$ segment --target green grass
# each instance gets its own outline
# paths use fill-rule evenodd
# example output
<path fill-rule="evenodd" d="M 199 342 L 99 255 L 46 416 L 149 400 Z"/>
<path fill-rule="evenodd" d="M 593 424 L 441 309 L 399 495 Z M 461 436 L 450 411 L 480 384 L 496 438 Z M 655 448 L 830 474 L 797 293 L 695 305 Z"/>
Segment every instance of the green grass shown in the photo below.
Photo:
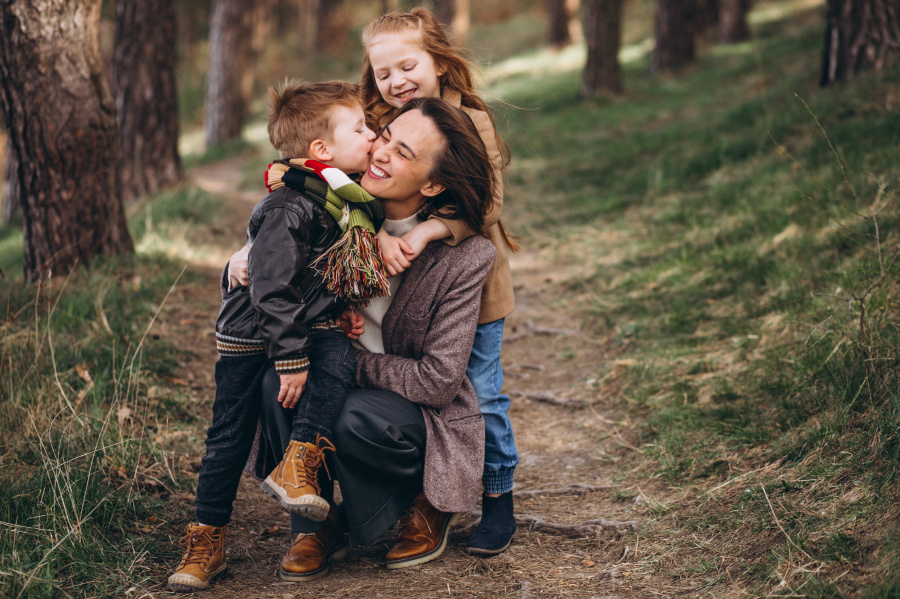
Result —
<path fill-rule="evenodd" d="M 838 564 L 871 559 L 879 537 L 897 530 L 897 523 L 884 521 L 885 531 L 873 535 L 850 523 L 863 519 L 880 522 L 896 507 L 900 421 L 897 264 L 865 299 L 868 340 L 860 342 L 859 303 L 839 299 L 861 294 L 880 274 L 869 207 L 875 207 L 885 263 L 898 251 L 900 143 L 899 68 L 862 75 L 850 83 L 828 89 L 817 88 L 821 44 L 821 16 L 816 9 L 759 27 L 753 43 L 703 52 L 697 64 L 678 76 L 651 77 L 644 59 L 625 65 L 625 95 L 582 101 L 579 71 L 563 71 L 526 81 L 513 78 L 496 83 L 510 103 L 496 108 L 513 156 L 506 211 L 528 246 L 548 252 L 558 260 L 583 263 L 586 274 L 564 283 L 566 294 L 583 299 L 583 327 L 599 336 L 612 336 L 613 356 L 639 365 L 626 369 L 620 407 L 639 420 L 647 471 L 678 488 L 725 482 L 730 468 L 740 473 L 779 461 L 796 480 L 813 475 L 843 495 L 850 481 L 860 481 L 871 500 L 848 506 L 828 494 L 808 498 L 812 505 L 834 510 L 832 522 L 814 518 L 787 521 L 788 533 L 823 566 L 817 573 L 790 578 L 787 588 L 817 596 L 840 594 L 885 580 L 884 597 L 898 589 L 888 574 L 900 556 L 897 543 L 884 543 L 875 573 L 840 575 Z M 774 573 L 796 558 L 781 536 L 769 556 L 752 567 L 744 582 L 763 595 L 773 590 Z M 699 512 L 689 525 L 704 533 L 738 530 L 751 513 L 763 527 L 773 524 L 767 503 L 757 500 L 732 516 L 707 522 Z M 618 366 L 603 364 L 593 376 L 600 379 Z"/>
<path fill-rule="evenodd" d="M 187 187 L 151 197 L 132 209 L 131 230 L 138 246 L 148 248 L 134 256 L 98 259 L 69 276 L 29 286 L 7 269 L 0 326 L 0 364 L 14 376 L 0 376 L 0 459 L 5 463 L 0 479 L 0 595 L 13 597 L 124 596 L 126 589 L 147 580 L 149 547 L 158 545 L 154 523 L 162 520 L 162 501 L 170 492 L 188 489 L 188 480 L 176 465 L 183 448 L 169 441 L 171 430 L 192 426 L 198 417 L 185 389 L 173 379 L 179 362 L 190 356 L 190 348 L 174 348 L 150 329 L 171 290 L 196 282 L 197 276 L 183 271 L 182 261 L 170 259 L 162 246 L 174 246 L 179 257 L 191 240 L 209 236 L 219 217 L 213 199 Z M 21 274 L 21 237 L 8 228 L 1 231 L 4 264 L 18 259 Z"/>

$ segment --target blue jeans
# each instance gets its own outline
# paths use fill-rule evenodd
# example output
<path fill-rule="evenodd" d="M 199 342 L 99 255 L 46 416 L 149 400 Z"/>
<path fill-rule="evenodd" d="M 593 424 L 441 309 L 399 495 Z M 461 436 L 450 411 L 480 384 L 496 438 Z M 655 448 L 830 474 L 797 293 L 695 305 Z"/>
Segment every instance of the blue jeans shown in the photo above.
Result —
<path fill-rule="evenodd" d="M 503 493 L 512 490 L 514 472 L 518 459 L 512 427 L 508 414 L 510 403 L 509 397 L 500 393 L 504 381 L 500 357 L 503 333 L 504 318 L 495 321 L 478 325 L 466 374 L 474 387 L 485 423 L 485 461 L 482 481 L 485 493 Z"/>

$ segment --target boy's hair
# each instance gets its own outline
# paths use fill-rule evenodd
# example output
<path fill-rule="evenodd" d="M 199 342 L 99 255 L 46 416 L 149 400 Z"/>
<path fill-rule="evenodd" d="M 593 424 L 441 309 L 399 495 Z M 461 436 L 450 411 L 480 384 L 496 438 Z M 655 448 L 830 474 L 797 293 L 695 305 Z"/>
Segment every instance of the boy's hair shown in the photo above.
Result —
<path fill-rule="evenodd" d="M 458 91 L 462 96 L 461 105 L 487 113 L 494 124 L 493 113 L 485 102 L 479 98 L 475 92 L 472 74 L 472 65 L 464 56 L 463 51 L 451 42 L 439 22 L 429 10 L 418 7 L 407 13 L 389 13 L 377 18 L 368 24 L 361 35 L 364 48 L 363 70 L 360 86 L 367 118 L 374 130 L 379 130 L 401 110 L 384 101 L 377 86 L 369 56 L 369 48 L 378 37 L 385 34 L 406 34 L 426 52 L 432 56 L 436 66 L 444 69 L 444 73 L 439 77 L 441 92 L 446 88 Z M 508 163 L 508 150 L 494 128 L 496 140 L 503 156 L 503 164 Z"/>
<path fill-rule="evenodd" d="M 317 83 L 302 83 L 298 80 L 286 80 L 277 90 L 269 87 L 269 101 L 267 106 L 268 122 L 267 130 L 270 142 L 283 158 L 308 158 L 310 144 L 317 139 L 332 140 L 335 124 L 333 120 L 334 109 L 339 106 L 351 107 L 362 107 L 359 85 L 342 81 L 332 81 Z"/>

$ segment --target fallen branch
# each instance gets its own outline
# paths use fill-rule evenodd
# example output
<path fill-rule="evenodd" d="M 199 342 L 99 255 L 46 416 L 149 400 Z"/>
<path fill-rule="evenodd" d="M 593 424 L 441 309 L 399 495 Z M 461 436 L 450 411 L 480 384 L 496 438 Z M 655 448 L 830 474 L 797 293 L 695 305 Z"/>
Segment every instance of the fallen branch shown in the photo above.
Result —
<path fill-rule="evenodd" d="M 638 521 L 614 521 L 603 519 L 596 519 L 578 523 L 570 524 L 551 522 L 537 516 L 528 514 L 515 514 L 515 520 L 518 527 L 536 532 L 574 537 L 599 536 L 606 528 L 617 531 L 623 528 L 637 529 Z M 474 522 L 464 527 L 454 530 L 458 533 L 465 533 L 475 528 L 478 522 Z M 477 510 L 469 513 L 473 516 L 480 519 L 482 512 Z"/>
<path fill-rule="evenodd" d="M 514 496 L 519 498 L 546 495 L 560 495 L 569 494 L 581 496 L 590 492 L 613 489 L 620 486 L 614 484 L 606 485 L 590 485 L 582 483 L 573 483 L 557 488 L 538 489 L 525 491 L 515 491 Z"/>
<path fill-rule="evenodd" d="M 561 397 L 546 391 L 535 391 L 533 392 L 518 392 L 518 394 L 527 399 L 558 406 L 569 407 L 579 407 L 584 406 L 587 402 L 581 399 L 573 399 Z"/>
<path fill-rule="evenodd" d="M 562 335 L 567 336 L 578 335 L 580 331 L 577 329 L 561 329 L 549 327 L 536 327 L 531 320 L 525 320 L 521 322 L 521 327 L 525 329 L 524 331 L 505 336 L 504 341 L 509 342 L 535 335 Z"/>

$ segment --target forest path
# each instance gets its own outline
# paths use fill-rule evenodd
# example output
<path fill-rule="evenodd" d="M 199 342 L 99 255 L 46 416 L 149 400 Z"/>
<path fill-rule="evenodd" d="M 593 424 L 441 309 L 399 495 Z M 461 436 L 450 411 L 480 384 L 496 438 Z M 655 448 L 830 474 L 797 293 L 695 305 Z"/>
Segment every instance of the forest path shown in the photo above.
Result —
<path fill-rule="evenodd" d="M 651 482 L 628 480 L 622 460 L 634 450 L 629 424 L 608 411 L 591 375 L 600 361 L 612 359 L 605 344 L 574 330 L 572 312 L 577 308 L 562 284 L 577 272 L 578 265 L 560 264 L 524 250 L 512 259 L 518 309 L 506 320 L 503 360 L 506 382 L 503 390 L 512 397 L 511 415 L 521 460 L 516 472 L 516 493 L 579 484 L 613 487 L 581 494 L 514 495 L 516 512 L 559 524 L 574 524 L 596 519 L 641 521 L 648 512 L 633 501 L 641 484 L 644 492 L 654 487 Z M 397 531 L 391 531 L 369 546 L 353 547 L 347 559 L 333 564 L 331 575 L 308 583 L 285 583 L 277 577 L 278 563 L 293 541 L 285 511 L 260 491 L 258 482 L 245 477 L 239 490 L 228 538 L 228 569 L 203 596 L 228 598 L 345 597 L 549 597 L 670 596 L 690 592 L 691 584 L 678 588 L 648 588 L 656 577 L 629 577 L 630 571 L 649 569 L 635 557 L 639 534 L 629 529 L 588 533 L 580 537 L 553 535 L 520 527 L 517 539 L 506 553 L 489 559 L 471 557 L 463 551 L 476 516 L 467 514 L 452 533 L 445 553 L 436 561 L 400 571 L 386 571 L 382 559 Z M 217 269 L 202 273 L 204 284 L 182 288 L 167 309 L 162 333 L 171 343 L 197 348 L 195 358 L 181 366 L 180 379 L 188 381 L 201 415 L 211 416 L 216 354 L 210 325 L 219 305 Z M 259 194 L 238 191 L 241 173 L 239 158 L 194 168 L 191 174 L 194 183 L 225 201 L 223 239 L 210 240 L 220 249 L 222 262 L 241 245 L 248 215 Z M 191 493 L 170 498 L 173 554 L 181 531 L 193 516 Z M 159 583 L 146 589 L 151 595 L 164 594 L 165 579 L 178 558 L 153 570 Z M 185 460 L 197 468 L 204 447 L 197 445 L 197 454 Z M 548 404 L 543 397 L 571 400 L 569 405 Z M 202 440 L 206 424 L 195 433 Z M 600 573 L 615 569 L 613 578 Z"/>

